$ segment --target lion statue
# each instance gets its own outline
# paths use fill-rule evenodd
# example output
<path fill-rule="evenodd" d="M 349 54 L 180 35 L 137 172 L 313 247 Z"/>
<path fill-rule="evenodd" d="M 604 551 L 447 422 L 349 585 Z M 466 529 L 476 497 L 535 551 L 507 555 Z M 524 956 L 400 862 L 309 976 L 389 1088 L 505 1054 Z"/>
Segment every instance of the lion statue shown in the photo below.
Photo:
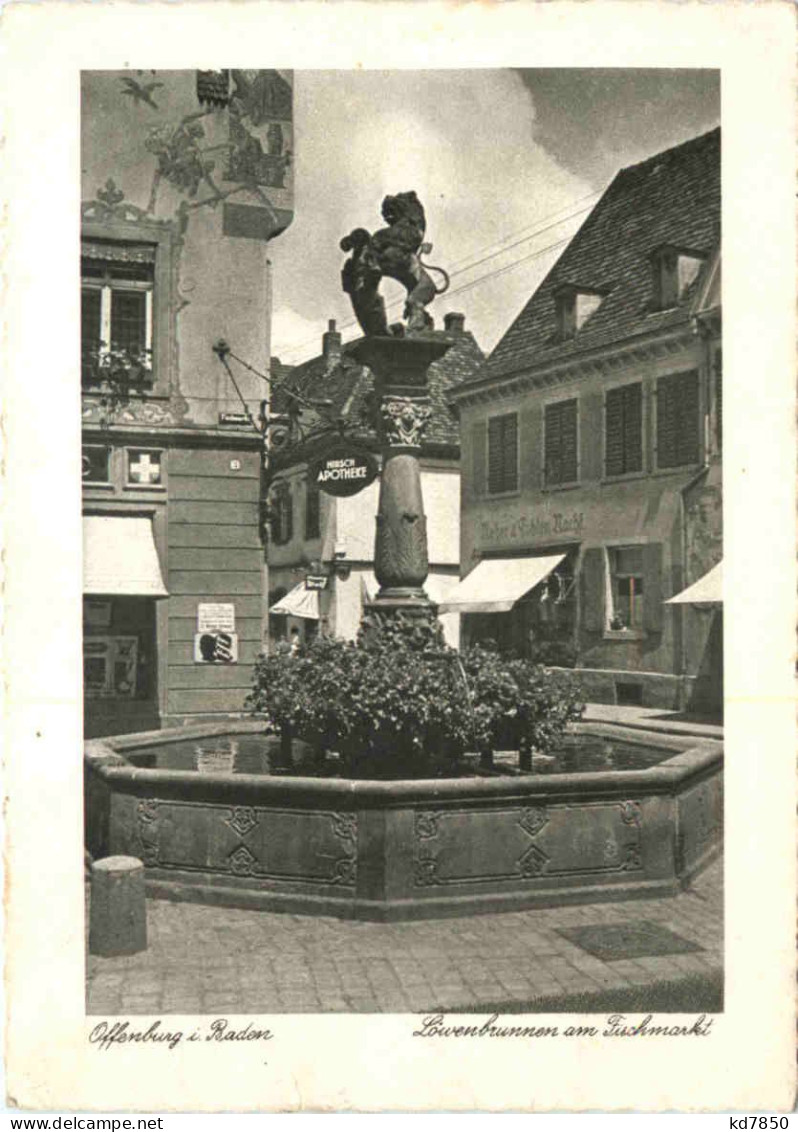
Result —
<path fill-rule="evenodd" d="M 342 273 L 342 287 L 351 298 L 356 317 L 366 335 L 388 335 L 392 332 L 387 323 L 384 300 L 379 291 L 379 284 L 384 276 L 395 280 L 405 287 L 407 295 L 404 311 L 408 334 L 431 328 L 431 320 L 425 309 L 435 296 L 444 292 L 449 284 L 449 277 L 443 269 L 422 263 L 420 255 L 431 251 L 431 245 L 423 243 L 427 224 L 424 209 L 415 192 L 411 191 L 385 197 L 381 211 L 387 226 L 371 234 L 363 228 L 355 229 L 340 241 L 341 250 L 352 254 L 345 264 Z M 430 270 L 442 276 L 443 285 L 438 288 L 430 275 Z"/>

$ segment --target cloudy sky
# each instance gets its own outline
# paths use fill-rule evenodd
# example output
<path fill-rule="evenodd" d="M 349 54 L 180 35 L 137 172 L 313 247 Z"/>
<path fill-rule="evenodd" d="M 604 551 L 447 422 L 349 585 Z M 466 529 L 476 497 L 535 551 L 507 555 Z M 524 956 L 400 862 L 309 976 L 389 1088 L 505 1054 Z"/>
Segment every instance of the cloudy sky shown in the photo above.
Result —
<path fill-rule="evenodd" d="M 347 297 L 340 290 L 340 237 L 355 227 L 382 227 L 379 208 L 385 194 L 415 189 L 426 209 L 430 262 L 445 267 L 452 276 L 451 289 L 431 306 L 438 326 L 447 310 L 463 311 L 482 348 L 489 351 L 510 324 L 617 170 L 712 128 L 721 120 L 718 72 L 630 70 L 505 70 L 400 72 L 295 72 L 295 218 L 290 228 L 270 246 L 275 278 L 272 353 L 285 362 L 297 363 L 320 352 L 320 335 L 334 317 L 346 339 L 358 336 Z M 401 316 L 400 288 L 389 282 L 382 284 L 394 318 Z"/>

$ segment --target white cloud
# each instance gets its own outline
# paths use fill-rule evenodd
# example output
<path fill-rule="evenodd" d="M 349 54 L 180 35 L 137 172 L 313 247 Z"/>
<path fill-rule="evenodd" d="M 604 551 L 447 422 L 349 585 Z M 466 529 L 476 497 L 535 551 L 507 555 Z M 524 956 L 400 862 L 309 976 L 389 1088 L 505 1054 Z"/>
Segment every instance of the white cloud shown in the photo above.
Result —
<path fill-rule="evenodd" d="M 287 352 L 284 357 L 280 350 L 280 343 L 308 343 L 307 348 L 300 358 L 312 356 L 321 350 L 321 333 L 318 320 L 306 318 L 290 308 L 276 304 L 272 320 L 272 336 L 271 355 L 280 357 L 281 361 L 297 361 L 292 351 L 290 359 Z"/>
<path fill-rule="evenodd" d="M 380 227 L 379 207 L 385 194 L 415 189 L 424 205 L 428 223 L 427 238 L 435 245 L 430 261 L 448 268 L 549 221 L 591 191 L 591 186 L 568 173 L 533 139 L 534 110 L 527 90 L 513 71 L 476 70 L 415 72 L 295 72 L 296 155 L 295 218 L 290 228 L 272 246 L 275 315 L 272 352 L 295 361 L 316 354 L 328 317 L 342 324 L 353 321 L 347 297 L 340 291 L 340 269 L 345 258 L 337 244 L 352 227 Z M 494 345 L 542 277 L 555 251 L 432 307 L 438 323 L 446 309 L 462 310 L 484 348 Z M 455 278 L 452 289 L 549 244 L 575 227 L 548 232 Z"/>

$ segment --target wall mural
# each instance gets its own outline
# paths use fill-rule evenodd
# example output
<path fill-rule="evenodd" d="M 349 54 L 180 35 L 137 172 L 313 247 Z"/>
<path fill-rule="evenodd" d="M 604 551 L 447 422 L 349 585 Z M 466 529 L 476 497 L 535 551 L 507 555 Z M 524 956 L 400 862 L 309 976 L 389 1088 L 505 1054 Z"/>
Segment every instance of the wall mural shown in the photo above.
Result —
<path fill-rule="evenodd" d="M 202 108 L 175 121 L 166 121 L 153 126 L 144 141 L 144 148 L 156 160 L 146 209 L 124 202 L 122 217 L 117 206 L 124 201 L 124 192 L 110 179 L 94 200 L 83 203 L 83 216 L 88 219 L 122 218 L 131 221 L 155 218 L 161 184 L 167 182 L 187 199 L 179 205 L 174 218 L 180 231 L 184 233 L 192 209 L 215 206 L 233 196 L 244 193 L 254 196 L 277 229 L 283 220 L 262 188 L 283 189 L 293 157 L 289 142 L 292 119 L 292 92 L 290 84 L 275 70 L 233 70 L 232 72 L 197 72 L 197 94 Z M 119 77 L 120 95 L 157 114 L 162 113 L 154 95 L 166 84 L 139 71 L 136 77 Z M 203 120 L 215 115 L 225 105 L 229 114 L 228 141 L 210 145 Z"/>
<path fill-rule="evenodd" d="M 292 87 L 276 70 L 196 71 L 196 93 L 201 109 L 167 121 L 157 98 L 166 84 L 157 77 L 157 71 L 138 71 L 118 78 L 120 99 L 129 101 L 155 120 L 143 140 L 144 153 L 151 155 L 154 165 L 147 203 L 144 209 L 126 200 L 124 191 L 111 176 L 97 191 L 94 199 L 81 202 L 82 221 L 137 223 L 170 227 L 174 231 L 172 285 L 176 315 L 191 301 L 179 289 L 179 264 L 183 241 L 194 209 L 213 208 L 235 196 L 248 195 L 250 205 L 231 207 L 231 216 L 224 215 L 224 234 L 265 238 L 284 228 L 291 213 L 275 207 L 263 188 L 286 190 L 286 177 L 291 167 Z M 83 419 L 101 422 L 111 419 L 137 419 L 141 407 L 122 393 L 111 397 L 85 398 Z M 172 216 L 156 215 L 162 188 L 166 183 L 181 196 Z M 171 412 L 159 410 L 158 424 L 182 417 L 188 407 L 173 388 Z M 209 139 L 207 127 L 218 136 L 218 112 L 225 107 L 227 114 L 227 140 L 218 142 Z"/>

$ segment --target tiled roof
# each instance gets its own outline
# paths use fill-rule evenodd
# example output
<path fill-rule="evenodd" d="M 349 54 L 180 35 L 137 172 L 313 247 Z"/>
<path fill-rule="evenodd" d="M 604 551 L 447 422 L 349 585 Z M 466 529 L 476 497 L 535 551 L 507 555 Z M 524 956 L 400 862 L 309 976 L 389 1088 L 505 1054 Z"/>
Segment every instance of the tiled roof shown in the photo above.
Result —
<path fill-rule="evenodd" d="M 485 366 L 471 381 L 482 381 L 561 360 L 626 339 L 675 326 L 689 320 L 691 302 L 720 240 L 720 128 L 620 171 L 555 265 L 494 349 Z M 662 244 L 706 254 L 708 261 L 678 307 L 656 311 L 651 254 Z M 555 291 L 566 284 L 606 293 L 603 301 L 573 337 L 563 340 L 557 333 Z"/>
<path fill-rule="evenodd" d="M 321 414 L 310 408 L 302 407 L 301 426 L 307 438 L 312 440 L 333 427 L 331 421 L 343 416 L 349 426 L 348 432 L 365 440 L 376 438 L 368 416 L 368 398 L 373 385 L 373 378 L 369 369 L 352 361 L 344 350 L 341 360 L 330 365 L 322 354 L 293 368 L 274 391 L 273 406 L 277 411 L 286 411 L 287 400 L 279 390 L 292 390 L 308 400 L 330 399 L 331 403 Z M 459 445 L 459 430 L 457 421 L 448 404 L 448 395 L 452 388 L 469 380 L 484 362 L 484 354 L 469 330 L 435 331 L 435 336 L 452 343 L 447 353 L 429 368 L 429 393 L 432 404 L 432 414 L 424 434 L 424 442 L 428 445 Z M 280 452 L 280 463 L 286 463 L 287 450 Z"/>

